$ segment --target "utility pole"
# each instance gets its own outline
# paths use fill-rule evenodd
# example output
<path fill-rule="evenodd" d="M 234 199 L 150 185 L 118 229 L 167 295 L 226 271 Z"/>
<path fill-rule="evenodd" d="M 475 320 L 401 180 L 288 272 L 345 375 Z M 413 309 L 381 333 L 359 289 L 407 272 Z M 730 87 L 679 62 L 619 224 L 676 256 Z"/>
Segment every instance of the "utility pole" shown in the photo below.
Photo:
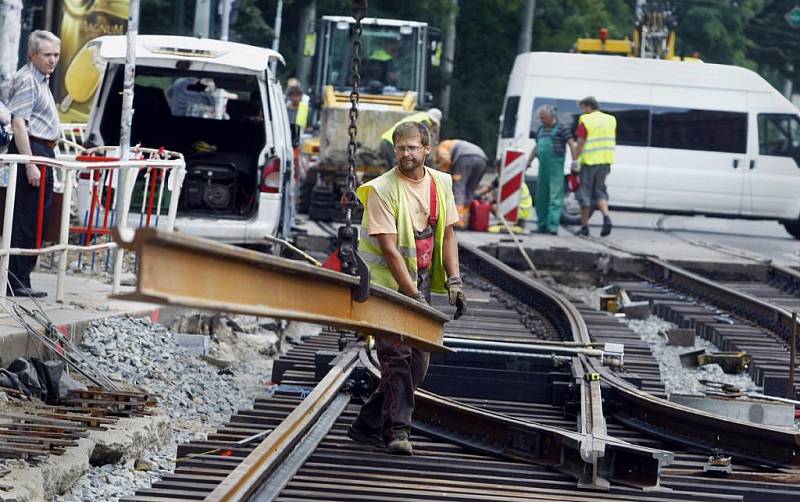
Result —
<path fill-rule="evenodd" d="M 313 57 L 306 54 L 306 44 L 313 35 L 310 35 L 315 31 L 316 5 L 316 0 L 310 0 L 301 12 L 298 28 L 298 46 L 301 57 L 300 58 L 296 76 L 301 82 L 304 87 L 304 92 L 308 89 L 308 85 L 310 81 L 311 67 Z"/>
<path fill-rule="evenodd" d="M 533 27 L 536 2 L 535 0 L 526 0 L 525 12 L 523 16 L 522 27 L 520 34 L 518 43 L 517 54 L 529 52 L 532 50 L 532 45 Z"/>
<path fill-rule="evenodd" d="M 120 161 L 129 161 L 130 151 L 131 129 L 134 111 L 133 107 L 136 58 L 136 48 L 138 32 L 139 8 L 139 0 L 130 0 L 127 33 L 126 59 L 124 75 L 120 132 Z M 127 228 L 127 223 L 129 208 L 129 201 L 132 190 L 132 185 L 135 179 L 135 173 L 128 169 L 123 169 L 118 182 L 117 202 L 118 212 L 117 227 L 122 234 Z M 121 274 L 124 256 L 124 250 L 119 246 L 115 252 L 114 271 L 114 279 L 111 291 L 115 294 L 119 292 Z"/>
<path fill-rule="evenodd" d="M 17 69 L 19 48 L 21 29 L 22 0 L 0 0 L 0 101 L 7 102 L 9 98 L 12 85 L 13 76 Z"/>
<path fill-rule="evenodd" d="M 192 34 L 196 37 L 205 38 L 209 38 L 210 32 L 211 0 L 196 0 L 195 9 L 194 25 Z"/>
<path fill-rule="evenodd" d="M 222 0 L 222 17 L 220 31 L 220 40 L 227 41 L 229 40 L 229 32 L 230 18 L 232 7 L 233 0 Z"/>
<path fill-rule="evenodd" d="M 442 71 L 445 84 L 442 90 L 440 107 L 445 118 L 449 117 L 449 110 L 450 106 L 452 78 L 454 62 L 456 35 L 456 23 L 459 5 L 457 0 L 452 0 L 449 14 L 446 21 L 445 36 L 443 47 L 443 52 Z"/>
<path fill-rule="evenodd" d="M 273 40 L 272 49 L 277 52 L 279 50 L 280 38 L 282 22 L 282 18 L 283 0 L 278 0 L 274 28 L 275 35 Z M 276 76 L 277 61 L 274 60 L 271 64 L 271 68 L 273 76 Z"/>

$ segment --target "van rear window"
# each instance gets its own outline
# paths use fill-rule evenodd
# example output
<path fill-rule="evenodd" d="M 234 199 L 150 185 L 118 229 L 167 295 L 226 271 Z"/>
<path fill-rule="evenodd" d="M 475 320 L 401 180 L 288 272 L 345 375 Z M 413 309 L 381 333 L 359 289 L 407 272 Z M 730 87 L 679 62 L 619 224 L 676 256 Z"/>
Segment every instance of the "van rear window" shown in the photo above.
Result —
<path fill-rule="evenodd" d="M 506 100 L 504 108 L 501 135 L 502 138 L 513 138 L 514 136 L 516 126 L 520 96 L 508 96 Z"/>

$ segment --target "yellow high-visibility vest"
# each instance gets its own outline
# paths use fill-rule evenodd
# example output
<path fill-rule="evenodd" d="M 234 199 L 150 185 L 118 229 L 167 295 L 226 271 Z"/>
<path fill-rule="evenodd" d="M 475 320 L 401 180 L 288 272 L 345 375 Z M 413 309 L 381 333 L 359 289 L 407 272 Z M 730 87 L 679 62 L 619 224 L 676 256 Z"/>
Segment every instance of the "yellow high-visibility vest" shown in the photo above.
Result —
<path fill-rule="evenodd" d="M 523 182 L 521 186 L 521 192 L 520 203 L 518 211 L 518 218 L 521 220 L 531 220 L 533 213 L 533 201 L 527 184 Z"/>
<path fill-rule="evenodd" d="M 382 134 L 381 139 L 387 141 L 391 144 L 393 144 L 393 140 L 392 136 L 394 131 L 396 127 L 402 123 L 409 122 L 420 122 L 430 127 L 432 125 L 432 121 L 429 115 L 425 112 L 420 112 L 407 116 L 400 120 L 396 123 L 389 129 Z"/>
<path fill-rule="evenodd" d="M 614 116 L 596 110 L 590 113 L 581 115 L 578 122 L 583 124 L 587 132 L 587 135 L 583 151 L 580 156 L 580 162 L 584 165 L 613 164 L 615 160 L 616 130 L 616 120 Z"/>
<path fill-rule="evenodd" d="M 309 106 L 307 102 L 301 101 L 298 106 L 298 107 L 295 119 L 295 124 L 299 126 L 302 129 L 306 129 L 308 125 Z"/>
<path fill-rule="evenodd" d="M 375 51 L 370 55 L 369 59 L 383 62 L 392 60 L 393 56 L 382 48 Z"/>
<path fill-rule="evenodd" d="M 397 246 L 412 279 L 416 280 L 418 273 L 414 232 L 405 192 L 396 173 L 396 168 L 360 186 L 356 191 L 358 197 L 366 209 L 368 197 L 375 195 L 379 197 L 390 209 L 394 215 L 397 227 Z M 430 267 L 431 279 L 431 291 L 438 293 L 447 293 L 445 283 L 447 279 L 443 261 L 443 241 L 447 218 L 447 211 L 453 200 L 452 180 L 449 174 L 440 172 L 426 167 L 426 172 L 430 174 L 436 187 L 438 206 L 438 214 L 436 227 L 434 231 L 434 249 Z M 380 248 L 377 238 L 369 235 L 368 211 L 364 210 L 358 248 L 359 253 L 370 269 L 371 282 L 396 291 L 399 287 L 391 272 Z"/>

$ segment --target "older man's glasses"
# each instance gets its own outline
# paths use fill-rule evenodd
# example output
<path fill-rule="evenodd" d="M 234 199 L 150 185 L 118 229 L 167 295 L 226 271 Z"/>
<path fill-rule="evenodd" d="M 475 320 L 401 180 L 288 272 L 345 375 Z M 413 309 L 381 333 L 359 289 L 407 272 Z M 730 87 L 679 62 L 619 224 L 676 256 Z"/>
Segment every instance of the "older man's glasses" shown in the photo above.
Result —
<path fill-rule="evenodd" d="M 410 153 L 414 153 L 422 149 L 424 147 L 421 145 L 411 145 L 409 146 L 395 146 L 394 149 L 396 152 L 402 154 L 407 152 Z"/>

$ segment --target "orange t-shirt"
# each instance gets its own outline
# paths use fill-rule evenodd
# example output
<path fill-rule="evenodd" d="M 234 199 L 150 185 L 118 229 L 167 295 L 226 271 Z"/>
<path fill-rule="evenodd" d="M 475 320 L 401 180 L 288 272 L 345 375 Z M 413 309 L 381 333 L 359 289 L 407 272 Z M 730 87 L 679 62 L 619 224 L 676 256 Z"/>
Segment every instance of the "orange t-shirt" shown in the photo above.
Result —
<path fill-rule="evenodd" d="M 427 228 L 430 211 L 430 191 L 431 175 L 427 172 L 421 180 L 414 180 L 403 175 L 401 171 L 397 169 L 397 177 L 405 193 L 411 215 L 412 225 L 415 231 L 419 232 Z M 367 201 L 368 230 L 370 235 L 383 234 L 397 234 L 397 226 L 392 212 L 387 204 L 378 196 L 370 196 Z M 447 215 L 446 225 L 453 225 L 459 221 L 459 216 L 453 197 L 450 206 L 446 211 Z M 439 200 L 438 203 L 440 214 L 443 201 Z"/>

